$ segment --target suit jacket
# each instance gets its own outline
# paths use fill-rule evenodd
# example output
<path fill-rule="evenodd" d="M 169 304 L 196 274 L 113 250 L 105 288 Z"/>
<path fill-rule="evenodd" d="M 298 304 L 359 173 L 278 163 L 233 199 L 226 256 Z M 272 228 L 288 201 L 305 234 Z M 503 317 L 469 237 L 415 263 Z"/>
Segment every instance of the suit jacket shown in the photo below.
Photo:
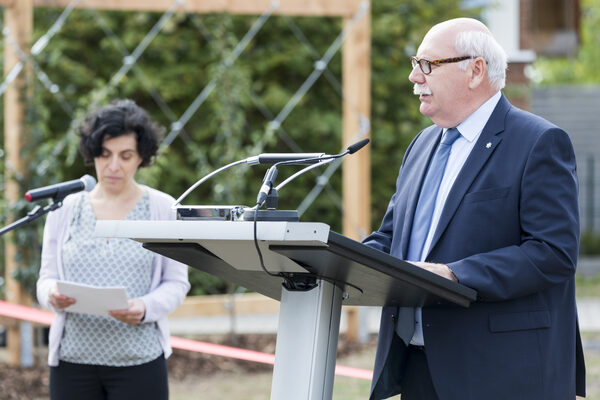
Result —
<path fill-rule="evenodd" d="M 451 305 L 424 307 L 422 313 L 425 348 L 432 379 L 440 400 L 572 399 L 585 393 L 585 369 L 577 319 L 574 279 L 579 242 L 578 188 L 575 157 L 570 139 L 564 131 L 543 119 L 514 107 L 502 96 L 452 187 L 445 204 L 426 261 L 447 264 L 462 284 L 477 290 L 479 298 L 468 308 Z M 363 241 L 368 245 L 402 259 L 407 255 L 413 217 L 424 175 L 442 132 L 441 127 L 431 126 L 418 134 L 405 153 L 394 193 L 379 229 Z M 383 399 L 399 393 L 406 346 L 393 332 L 398 307 L 383 307 L 370 399 Z"/>

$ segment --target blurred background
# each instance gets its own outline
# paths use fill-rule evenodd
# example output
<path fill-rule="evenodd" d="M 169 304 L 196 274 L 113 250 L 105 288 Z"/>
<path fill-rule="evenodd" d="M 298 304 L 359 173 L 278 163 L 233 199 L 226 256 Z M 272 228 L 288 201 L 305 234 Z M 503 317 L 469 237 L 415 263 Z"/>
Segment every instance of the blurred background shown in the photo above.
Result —
<path fill-rule="evenodd" d="M 516 105 L 556 123 L 570 133 L 578 161 L 582 238 L 577 277 L 580 323 L 584 334 L 589 382 L 600 382 L 600 208 L 597 196 L 600 180 L 598 159 L 600 115 L 600 0 L 467 0 L 283 1 L 196 2 L 180 0 L 112 1 L 85 0 L 0 0 L 2 34 L 0 52 L 5 70 L 0 85 L 0 192 L 0 222 L 3 226 L 26 215 L 33 207 L 22 198 L 26 190 L 77 178 L 94 171 L 84 164 L 77 151 L 76 127 L 89 110 L 117 98 L 132 98 L 166 128 L 160 152 L 153 166 L 141 171 L 137 180 L 177 197 L 196 181 L 221 166 L 264 152 L 322 152 L 334 154 L 359 139 L 370 136 L 372 142 L 360 157 L 365 175 L 344 176 L 342 170 L 350 160 L 304 174 L 279 193 L 279 209 L 299 209 L 302 221 L 320 221 L 357 240 L 377 228 L 395 188 L 395 182 L 404 151 L 416 133 L 431 122 L 421 115 L 408 78 L 411 68 L 408 58 L 414 54 L 423 36 L 433 24 L 452 17 L 467 16 L 484 20 L 509 54 L 509 74 L 505 94 Z M 38 272 L 43 222 L 42 218 L 0 238 L 0 299 L 34 306 L 33 291 Z M 231 169 L 206 182 L 188 196 L 184 204 L 253 205 L 265 168 L 244 166 Z M 13 347 L 1 361 L 13 366 L 38 364 L 34 357 L 22 354 L 21 345 L 37 330 L 0 316 L 0 345 Z M 191 296 L 225 295 L 224 308 L 246 290 L 191 268 Z M 355 342 L 371 343 L 376 335 L 377 310 L 356 310 L 344 317 L 344 332 Z M 196 334 L 234 333 L 230 311 L 223 315 L 230 325 L 224 331 L 215 319 L 189 320 L 191 324 L 215 325 Z M 202 318 L 203 306 L 189 306 L 179 319 L 181 334 L 193 335 L 184 318 Z M 374 355 L 368 344 L 359 365 L 371 369 Z M 599 383 L 589 383 L 590 398 L 600 398 Z M 280 168 L 279 183 L 297 170 Z M 255 313 L 271 313 L 259 305 Z"/>

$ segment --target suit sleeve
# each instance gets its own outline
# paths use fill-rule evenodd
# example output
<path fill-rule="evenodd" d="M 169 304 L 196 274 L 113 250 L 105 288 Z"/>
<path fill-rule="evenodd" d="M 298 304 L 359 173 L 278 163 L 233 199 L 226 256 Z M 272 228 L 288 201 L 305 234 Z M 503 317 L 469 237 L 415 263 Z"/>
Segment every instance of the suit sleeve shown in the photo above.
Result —
<path fill-rule="evenodd" d="M 511 299 L 535 293 L 572 278 L 575 272 L 579 242 L 578 188 L 575 157 L 571 143 L 566 133 L 558 128 L 550 128 L 541 133 L 531 148 L 525 163 L 521 181 L 518 185 L 520 193 L 518 216 L 520 225 L 520 243 L 487 252 L 476 254 L 448 264 L 461 283 L 477 290 L 481 299 L 485 301 L 498 301 Z M 477 238 L 465 238 L 465 240 L 477 240 Z M 487 228 L 493 233 L 494 227 Z"/>
<path fill-rule="evenodd" d="M 389 203 L 380 227 L 377 231 L 372 232 L 368 237 L 363 240 L 363 243 L 368 246 L 389 254 L 393 237 L 394 203 L 396 194 L 394 194 Z"/>

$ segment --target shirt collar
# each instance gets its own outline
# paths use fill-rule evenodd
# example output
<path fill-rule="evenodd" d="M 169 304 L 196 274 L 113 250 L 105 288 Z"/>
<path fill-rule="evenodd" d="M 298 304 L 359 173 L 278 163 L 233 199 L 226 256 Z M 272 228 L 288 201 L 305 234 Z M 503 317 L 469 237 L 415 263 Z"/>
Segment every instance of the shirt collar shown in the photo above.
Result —
<path fill-rule="evenodd" d="M 456 127 L 464 138 L 471 142 L 477 138 L 489 119 L 501 97 L 501 92 L 499 91 L 491 97 L 467 118 Z"/>

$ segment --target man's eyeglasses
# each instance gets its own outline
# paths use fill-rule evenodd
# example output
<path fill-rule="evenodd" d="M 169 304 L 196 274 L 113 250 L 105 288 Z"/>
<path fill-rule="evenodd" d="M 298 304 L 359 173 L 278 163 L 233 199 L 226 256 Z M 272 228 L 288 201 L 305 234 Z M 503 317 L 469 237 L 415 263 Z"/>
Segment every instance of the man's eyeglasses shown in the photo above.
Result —
<path fill-rule="evenodd" d="M 414 56 L 410 57 L 410 59 L 413 69 L 418 65 L 424 74 L 431 74 L 431 65 L 438 65 L 448 63 L 454 63 L 462 61 L 469 59 L 473 59 L 477 57 L 473 56 L 466 56 L 451 58 L 435 60 L 420 59 Z"/>

